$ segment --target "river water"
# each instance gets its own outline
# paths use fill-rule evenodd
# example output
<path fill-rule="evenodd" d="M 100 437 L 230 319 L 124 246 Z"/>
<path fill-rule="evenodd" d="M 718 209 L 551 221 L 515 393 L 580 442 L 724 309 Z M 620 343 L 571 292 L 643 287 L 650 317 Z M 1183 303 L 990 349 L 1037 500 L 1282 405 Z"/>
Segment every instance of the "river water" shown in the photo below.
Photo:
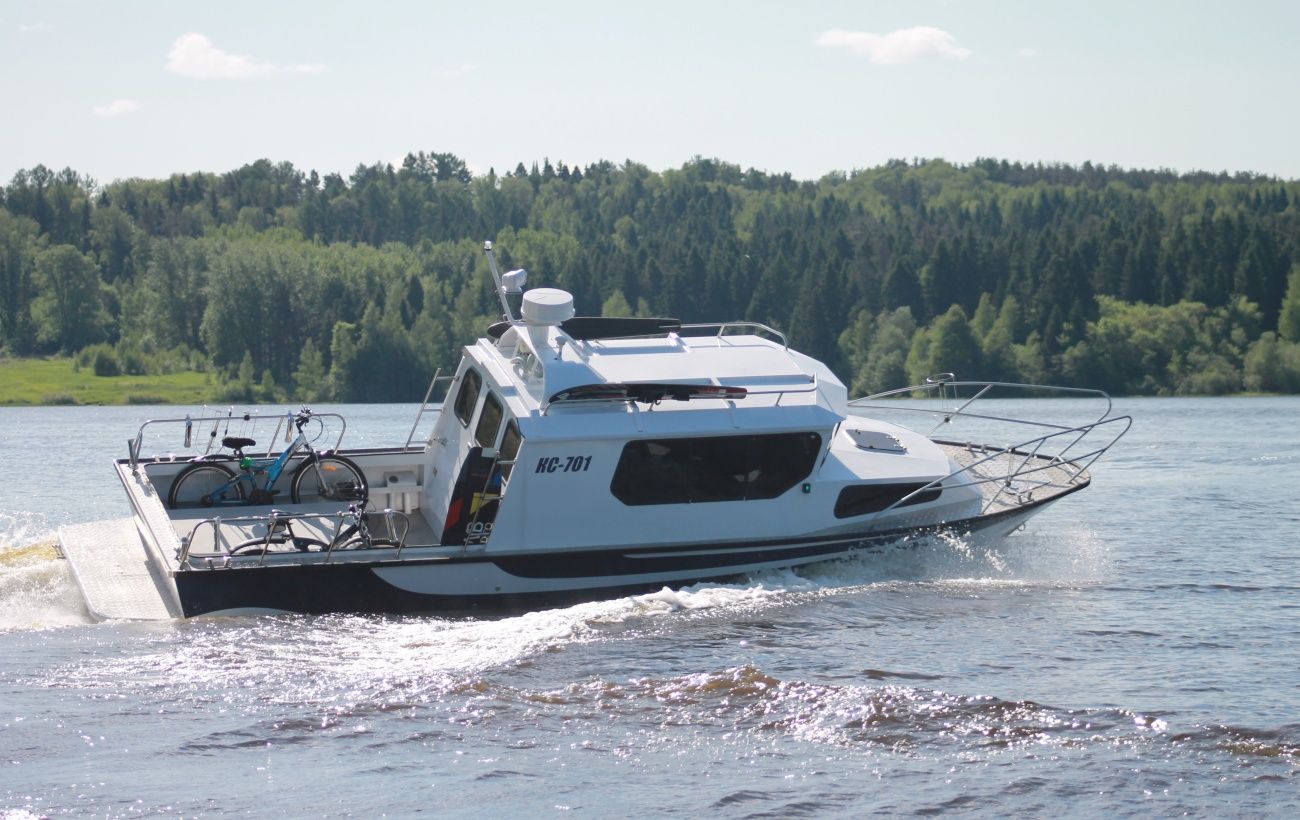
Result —
<path fill-rule="evenodd" d="M 9 475 L 0 491 L 0 817 L 240 814 L 254 816 L 406 816 L 419 812 L 465 816 L 860 816 L 867 813 L 1294 816 L 1300 809 L 1300 398 L 1120 400 L 1117 409 L 1136 418 L 1132 432 L 1094 470 L 1094 486 L 1063 501 L 995 549 L 950 541 L 786 573 L 503 618 L 265 617 L 146 623 L 88 621 L 67 568 L 49 545 L 59 524 L 125 515 L 127 508 L 108 466 L 143 419 L 175 412 L 156 408 L 0 408 L 0 458 Z M 405 441 L 412 406 L 347 406 L 349 447 Z"/>

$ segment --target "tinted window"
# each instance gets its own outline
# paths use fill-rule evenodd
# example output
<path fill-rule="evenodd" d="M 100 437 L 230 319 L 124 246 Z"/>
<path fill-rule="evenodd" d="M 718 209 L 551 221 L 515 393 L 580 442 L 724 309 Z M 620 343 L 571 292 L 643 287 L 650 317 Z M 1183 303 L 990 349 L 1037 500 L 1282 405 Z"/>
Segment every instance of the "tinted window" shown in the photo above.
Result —
<path fill-rule="evenodd" d="M 685 503 L 691 499 L 685 477 L 689 472 L 690 440 L 671 440 L 631 441 L 624 447 L 611 484 L 611 492 L 626 504 L 652 504 Z"/>
<path fill-rule="evenodd" d="M 751 437 L 734 436 L 691 439 L 680 443 L 689 445 L 689 454 L 683 476 L 687 484 L 686 490 L 691 502 L 742 500 L 746 497 L 746 482 L 749 471 L 748 452 Z"/>
<path fill-rule="evenodd" d="M 837 499 L 834 511 L 835 517 L 842 518 L 882 511 L 925 486 L 925 482 L 861 485 L 845 487 Z M 935 500 L 940 497 L 943 488 L 936 486 L 910 497 L 898 506 L 909 506 Z"/>
<path fill-rule="evenodd" d="M 821 437 L 815 433 L 644 440 L 632 441 L 625 445 L 611 483 L 611 492 L 625 504 L 638 505 L 767 499 L 779 496 L 809 475 L 820 451 Z"/>
<path fill-rule="evenodd" d="M 489 392 L 483 406 L 475 433 L 475 438 L 478 445 L 484 447 L 494 447 L 503 416 L 503 410 L 500 401 L 493 393 Z"/>
<path fill-rule="evenodd" d="M 454 411 L 463 426 L 468 426 L 481 388 L 481 377 L 476 370 L 471 368 L 465 373 L 461 387 L 454 404 Z"/>
<path fill-rule="evenodd" d="M 499 462 L 512 462 L 517 456 L 522 440 L 516 423 L 513 419 L 507 423 L 499 451 Z M 514 464 L 501 463 L 500 469 L 504 480 L 508 479 Z"/>
<path fill-rule="evenodd" d="M 781 494 L 808 476 L 820 451 L 821 438 L 816 434 L 798 434 L 790 435 L 749 436 L 748 470 L 746 498 L 770 498 Z"/>

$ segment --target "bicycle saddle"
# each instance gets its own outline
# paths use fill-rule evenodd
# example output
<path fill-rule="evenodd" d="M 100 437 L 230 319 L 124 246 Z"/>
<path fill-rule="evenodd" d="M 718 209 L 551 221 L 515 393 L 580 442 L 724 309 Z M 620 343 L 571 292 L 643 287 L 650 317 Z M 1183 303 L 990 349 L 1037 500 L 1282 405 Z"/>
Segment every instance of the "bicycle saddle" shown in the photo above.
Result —
<path fill-rule="evenodd" d="M 246 447 L 251 447 L 256 445 L 256 441 L 250 438 L 227 436 L 222 439 L 223 446 L 234 450 L 240 450 Z"/>

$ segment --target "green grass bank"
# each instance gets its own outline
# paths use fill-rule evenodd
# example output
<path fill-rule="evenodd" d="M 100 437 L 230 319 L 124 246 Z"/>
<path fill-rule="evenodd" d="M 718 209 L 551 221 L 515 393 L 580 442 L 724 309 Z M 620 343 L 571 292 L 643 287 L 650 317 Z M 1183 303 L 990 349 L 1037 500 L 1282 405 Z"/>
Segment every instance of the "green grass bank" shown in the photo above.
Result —
<path fill-rule="evenodd" d="M 198 404 L 214 399 L 219 387 L 211 373 L 185 372 L 163 375 L 141 375 L 96 376 L 90 368 L 76 369 L 72 357 L 51 357 L 47 358 L 0 358 L 0 406 L 51 405 Z"/>

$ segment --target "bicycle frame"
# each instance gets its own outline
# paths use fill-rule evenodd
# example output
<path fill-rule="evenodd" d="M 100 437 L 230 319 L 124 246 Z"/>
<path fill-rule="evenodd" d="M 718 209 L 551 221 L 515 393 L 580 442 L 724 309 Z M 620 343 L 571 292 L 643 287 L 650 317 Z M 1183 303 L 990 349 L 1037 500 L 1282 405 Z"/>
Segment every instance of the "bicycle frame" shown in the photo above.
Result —
<path fill-rule="evenodd" d="M 297 434 L 291 443 L 274 459 L 252 457 L 240 454 L 237 462 L 239 470 L 231 480 L 211 494 L 217 496 L 238 484 L 243 483 L 249 487 L 248 499 L 225 499 L 218 503 L 223 506 L 240 506 L 252 503 L 258 493 L 269 495 L 293 457 L 302 450 L 306 450 L 310 458 L 317 458 L 316 453 L 303 430 L 311 416 L 300 414 L 295 420 Z M 265 480 L 259 488 L 257 479 L 258 474 L 265 474 Z"/>
<path fill-rule="evenodd" d="M 300 450 L 306 448 L 309 453 L 314 453 L 301 429 L 299 429 L 297 435 L 287 448 L 274 459 L 259 459 L 245 456 L 239 460 L 240 471 L 227 486 L 231 486 L 238 481 L 247 481 L 253 490 L 268 492 L 275 486 L 292 457 Z M 257 473 L 265 473 L 266 478 L 263 487 L 257 487 L 256 477 Z"/>

